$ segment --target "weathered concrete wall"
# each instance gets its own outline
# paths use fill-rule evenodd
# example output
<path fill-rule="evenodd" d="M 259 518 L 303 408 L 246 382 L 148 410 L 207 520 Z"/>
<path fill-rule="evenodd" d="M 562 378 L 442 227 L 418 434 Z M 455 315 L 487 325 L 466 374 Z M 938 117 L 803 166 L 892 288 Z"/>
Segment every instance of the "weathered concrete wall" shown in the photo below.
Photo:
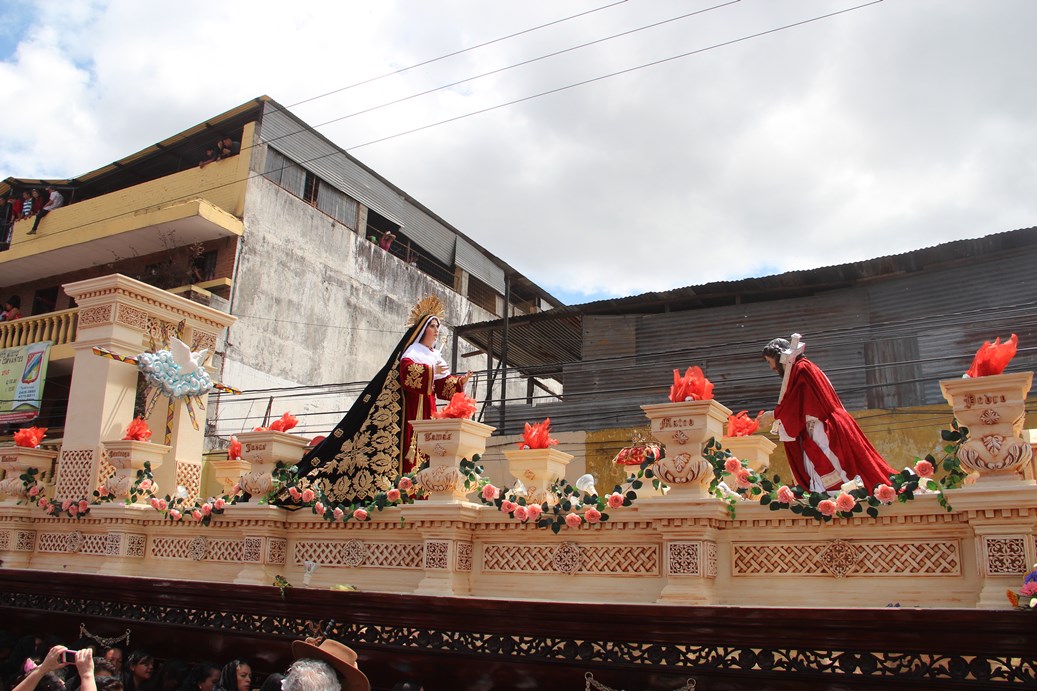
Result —
<path fill-rule="evenodd" d="M 249 182 L 244 220 L 247 231 L 242 239 L 231 310 L 240 320 L 229 332 L 224 378 L 228 384 L 244 390 L 301 385 L 316 386 L 347 382 L 367 382 L 384 363 L 388 353 L 402 337 L 412 306 L 425 295 L 436 294 L 447 307 L 447 326 L 494 318 L 490 313 L 365 239 L 265 178 L 257 177 Z M 327 417 L 308 417 L 299 431 L 317 433 L 328 430 L 353 400 L 349 396 L 284 398 L 275 394 L 274 418 L 288 409 L 297 415 L 331 410 Z M 228 434 L 256 426 L 267 404 L 223 398 L 217 432 Z M 477 356 L 460 361 L 459 369 L 485 370 L 485 357 Z M 444 356 L 451 361 L 450 338 L 446 338 Z M 480 399 L 485 393 L 485 384 L 479 385 Z"/>

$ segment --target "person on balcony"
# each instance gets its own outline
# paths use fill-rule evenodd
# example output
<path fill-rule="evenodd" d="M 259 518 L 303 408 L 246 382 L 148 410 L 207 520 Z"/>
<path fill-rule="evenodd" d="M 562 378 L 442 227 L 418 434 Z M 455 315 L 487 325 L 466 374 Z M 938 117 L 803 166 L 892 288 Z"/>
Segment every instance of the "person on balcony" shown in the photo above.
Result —
<path fill-rule="evenodd" d="M 236 155 L 240 153 L 241 145 L 239 141 L 233 140 L 229 136 L 218 141 L 216 145 L 216 156 L 217 160 L 228 158 Z"/>
<path fill-rule="evenodd" d="M 11 295 L 3 304 L 3 310 L 0 314 L 0 321 L 12 321 L 20 318 L 23 316 L 20 310 L 21 304 L 21 300 L 19 295 Z"/>
<path fill-rule="evenodd" d="M 52 186 L 48 186 L 46 190 L 49 194 L 49 198 L 36 217 L 32 230 L 28 233 L 29 235 L 36 234 L 41 220 L 51 211 L 60 207 L 64 204 L 64 197 L 58 192 L 56 188 Z"/>
<path fill-rule="evenodd" d="M 773 418 L 779 438 L 784 444 L 788 461 L 796 483 L 806 490 L 819 492 L 840 490 L 841 485 L 859 477 L 870 494 L 874 493 L 876 485 L 889 483 L 889 477 L 895 473 L 868 440 L 854 419 L 844 407 L 825 373 L 799 351 L 793 353 L 791 341 L 776 337 L 765 346 L 762 355 L 772 370 L 784 379 L 783 392 L 774 411 L 764 418 Z"/>
<path fill-rule="evenodd" d="M 448 366 L 434 346 L 440 334 L 440 316 L 444 310 L 439 298 L 429 297 L 419 302 L 411 312 L 410 326 L 385 363 L 340 422 L 326 438 L 306 453 L 297 466 L 299 476 L 321 486 L 331 501 L 349 503 L 367 499 L 389 488 L 396 477 L 417 468 L 417 450 L 410 448 L 412 430 L 409 421 L 415 419 L 429 419 L 436 408 L 435 397 L 449 398 L 453 393 L 463 391 L 471 373 L 459 376 L 451 375 Z"/>

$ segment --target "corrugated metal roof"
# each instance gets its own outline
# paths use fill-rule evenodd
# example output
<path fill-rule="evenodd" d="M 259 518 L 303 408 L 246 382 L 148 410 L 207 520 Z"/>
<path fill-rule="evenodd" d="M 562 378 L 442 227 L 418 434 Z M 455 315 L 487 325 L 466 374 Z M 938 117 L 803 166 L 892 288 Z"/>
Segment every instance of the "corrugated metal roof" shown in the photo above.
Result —
<path fill-rule="evenodd" d="M 647 314 L 697 309 L 810 296 L 822 292 L 905 275 L 925 269 L 949 268 L 980 255 L 993 255 L 1037 244 L 1037 226 L 970 239 L 954 241 L 904 253 L 855 262 L 735 281 L 724 281 L 562 307 L 536 314 L 513 317 L 509 320 L 508 360 L 510 365 L 528 375 L 561 377 L 562 364 L 579 360 L 583 349 L 582 318 L 587 315 L 618 315 Z M 486 351 L 489 345 L 488 334 L 495 334 L 493 353 L 495 360 L 500 358 L 503 319 L 457 327 L 458 336 Z"/>

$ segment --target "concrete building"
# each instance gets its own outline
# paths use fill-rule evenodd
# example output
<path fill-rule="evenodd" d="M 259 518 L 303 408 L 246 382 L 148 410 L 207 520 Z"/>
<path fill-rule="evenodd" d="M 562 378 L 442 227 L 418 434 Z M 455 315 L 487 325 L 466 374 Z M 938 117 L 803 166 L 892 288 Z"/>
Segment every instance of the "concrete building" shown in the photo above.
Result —
<path fill-rule="evenodd" d="M 272 415 L 290 410 L 302 419 L 299 430 L 315 434 L 330 428 L 361 386 L 380 366 L 401 335 L 411 306 L 426 294 L 437 294 L 447 307 L 449 326 L 504 316 L 507 294 L 509 315 L 528 314 L 558 306 L 558 301 L 424 206 L 288 112 L 265 95 L 95 171 L 67 180 L 6 179 L 0 186 L 0 196 L 54 184 L 64 195 L 67 204 L 46 216 L 37 235 L 30 235 L 31 220 L 12 223 L 9 249 L 0 253 L 0 295 L 20 295 L 26 319 L 0 326 L 0 348 L 41 340 L 54 341 L 41 424 L 61 428 L 72 360 L 68 345 L 75 337 L 77 310 L 62 285 L 118 272 L 232 314 L 238 320 L 216 347 L 214 365 L 221 380 L 256 394 L 233 401 L 224 396 L 209 405 L 210 434 L 225 435 L 258 425 L 271 402 L 268 396 L 302 392 L 320 394 L 272 401 Z M 217 140 L 231 139 L 232 153 L 204 165 Z M 457 369 L 485 369 L 484 361 L 474 357 L 461 359 Z M 387 252 L 376 241 L 389 231 L 397 236 Z M 455 340 L 446 344 L 446 359 L 462 357 Z"/>

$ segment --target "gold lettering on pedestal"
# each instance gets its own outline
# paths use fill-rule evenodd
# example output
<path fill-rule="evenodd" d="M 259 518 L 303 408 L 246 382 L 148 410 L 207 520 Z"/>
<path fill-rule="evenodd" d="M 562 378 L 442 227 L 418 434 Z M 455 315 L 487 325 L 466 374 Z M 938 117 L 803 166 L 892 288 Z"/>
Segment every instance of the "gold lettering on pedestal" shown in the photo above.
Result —
<path fill-rule="evenodd" d="M 427 432 L 423 434 L 424 441 L 428 442 L 431 441 L 451 441 L 453 437 L 453 432 L 443 432 L 435 433 Z"/>
<path fill-rule="evenodd" d="M 667 417 L 661 419 L 660 425 L 660 429 L 695 427 L 695 422 L 693 418 L 671 418 Z"/>
<path fill-rule="evenodd" d="M 1003 394 L 976 394 L 968 393 L 963 397 L 963 401 L 965 409 L 970 409 L 975 406 L 980 405 L 994 405 L 1007 402 L 1007 397 Z"/>
<path fill-rule="evenodd" d="M 265 451 L 267 448 L 267 443 L 262 443 L 246 442 L 245 447 L 245 452 L 254 452 Z"/>
<path fill-rule="evenodd" d="M 109 450 L 108 454 L 110 459 L 126 459 L 130 458 L 131 454 L 128 450 Z"/>

